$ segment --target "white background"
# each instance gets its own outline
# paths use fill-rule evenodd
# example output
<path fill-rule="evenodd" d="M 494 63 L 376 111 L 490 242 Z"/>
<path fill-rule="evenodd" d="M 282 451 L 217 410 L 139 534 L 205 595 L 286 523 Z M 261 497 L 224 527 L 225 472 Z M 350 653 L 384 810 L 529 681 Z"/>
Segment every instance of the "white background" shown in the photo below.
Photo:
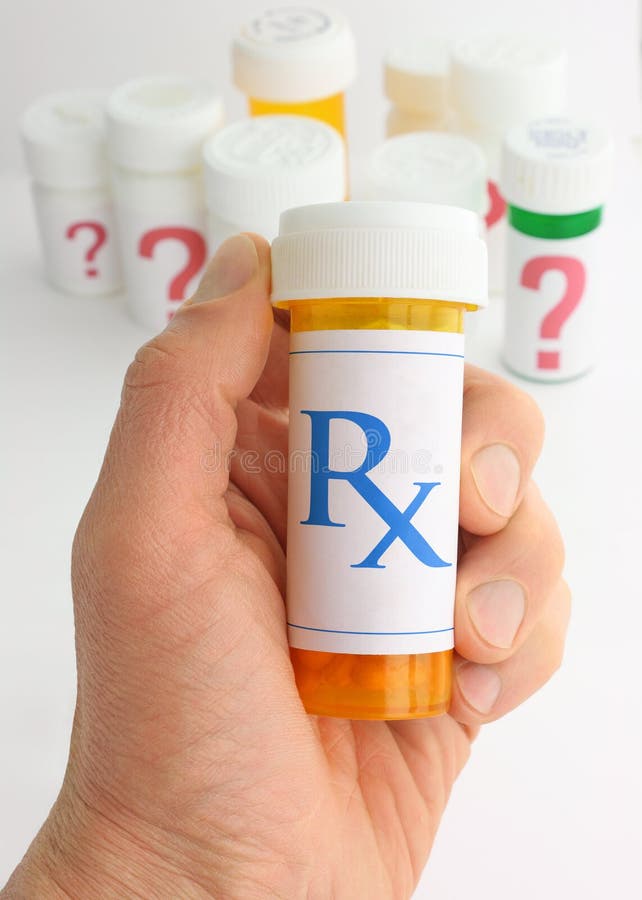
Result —
<path fill-rule="evenodd" d="M 456 900 L 468 896 L 506 900 L 636 898 L 642 895 L 641 870 L 642 753 L 640 647 L 642 587 L 638 564 L 642 535 L 642 436 L 640 431 L 642 291 L 642 197 L 639 160 L 631 154 L 626 136 L 639 128 L 636 4 L 633 0 L 522 0 L 358 2 L 339 3 L 351 16 L 359 42 L 362 74 L 349 99 L 350 128 L 355 158 L 380 136 L 385 104 L 380 95 L 380 57 L 391 33 L 405 29 L 453 33 L 480 27 L 554 30 L 571 50 L 571 94 L 575 107 L 609 121 L 618 137 L 617 178 L 605 232 L 607 272 L 600 321 L 602 364 L 591 376 L 563 386 L 529 385 L 548 418 L 548 437 L 537 478 L 559 517 L 568 545 L 567 576 L 574 590 L 575 606 L 564 668 L 543 692 L 508 718 L 485 729 L 457 786 L 417 896 L 434 900 Z M 242 112 L 241 99 L 227 86 L 229 34 L 254 4 L 187 0 L 173 5 L 143 0 L 115 0 L 102 4 L 78 0 L 23 0 L 1 8 L 0 102 L 3 118 L 0 165 L 10 173 L 0 180 L 0 283 L 2 287 L 2 569 L 0 617 L 0 884 L 11 871 L 55 798 L 64 768 L 74 700 L 73 638 L 69 580 L 69 552 L 75 526 L 97 474 L 126 365 L 146 335 L 124 317 L 121 298 L 76 300 L 51 291 L 42 281 L 26 180 L 15 172 L 20 166 L 15 120 L 21 108 L 41 92 L 80 85 L 108 86 L 130 76 L 167 70 L 210 74 L 224 89 L 231 117 Z M 469 344 L 473 358 L 496 369 L 501 304 L 495 303 Z"/>

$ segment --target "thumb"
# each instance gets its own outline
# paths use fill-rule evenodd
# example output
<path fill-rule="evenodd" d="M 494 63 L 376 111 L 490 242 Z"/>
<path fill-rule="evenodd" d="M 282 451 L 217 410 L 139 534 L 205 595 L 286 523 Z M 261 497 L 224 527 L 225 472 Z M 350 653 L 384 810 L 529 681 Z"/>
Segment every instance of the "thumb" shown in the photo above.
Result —
<path fill-rule="evenodd" d="M 99 484 L 107 482 L 113 501 L 122 500 L 126 509 L 139 504 L 156 518 L 160 507 L 165 508 L 169 497 L 178 505 L 207 502 L 208 514 L 227 519 L 223 498 L 228 486 L 227 456 L 234 446 L 236 434 L 236 404 L 249 395 L 260 376 L 267 357 L 273 320 L 269 299 L 270 279 L 270 246 L 260 237 L 240 234 L 225 241 L 212 259 L 194 296 L 183 304 L 165 330 L 139 350 L 126 375 L 120 405 Z M 218 465 L 203 465 L 213 453 Z"/>

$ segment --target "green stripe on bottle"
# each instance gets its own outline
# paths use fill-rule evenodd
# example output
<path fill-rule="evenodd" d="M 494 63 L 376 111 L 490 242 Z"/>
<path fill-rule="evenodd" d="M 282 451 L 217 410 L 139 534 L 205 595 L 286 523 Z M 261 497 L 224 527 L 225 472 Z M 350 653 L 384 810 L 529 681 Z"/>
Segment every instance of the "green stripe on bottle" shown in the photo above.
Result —
<path fill-rule="evenodd" d="M 552 215 L 533 212 L 509 205 L 508 210 L 508 220 L 511 226 L 522 233 L 535 237 L 555 240 L 578 237 L 594 230 L 600 225 L 603 207 L 599 207 L 585 212 L 563 215 Z"/>

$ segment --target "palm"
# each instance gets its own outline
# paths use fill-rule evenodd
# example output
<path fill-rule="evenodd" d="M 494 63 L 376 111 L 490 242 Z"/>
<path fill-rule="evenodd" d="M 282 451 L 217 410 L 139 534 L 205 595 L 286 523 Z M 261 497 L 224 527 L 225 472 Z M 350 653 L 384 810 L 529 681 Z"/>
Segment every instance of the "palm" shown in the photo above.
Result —
<path fill-rule="evenodd" d="M 239 404 L 237 438 L 223 516 L 217 499 L 212 507 L 207 478 L 199 473 L 196 493 L 186 472 L 178 472 L 177 483 L 157 496 L 145 485 L 140 493 L 140 518 L 124 520 L 118 499 L 124 488 L 110 481 L 110 466 L 106 466 L 78 533 L 73 570 L 80 646 L 97 647 L 100 652 L 79 657 L 79 684 L 88 712 L 76 725 L 74 742 L 84 747 L 80 758 L 92 761 L 78 773 L 77 786 L 93 806 L 125 809 L 139 820 L 179 833 L 213 859 L 232 857 L 230 868 L 238 877 L 283 885 L 282 869 L 295 871 L 285 895 L 298 895 L 300 880 L 314 879 L 322 895 L 333 895 L 340 878 L 346 896 L 382 895 L 382 886 L 393 885 L 395 895 L 409 894 L 423 866 L 451 786 L 469 751 L 466 732 L 451 718 L 400 723 L 353 722 L 306 716 L 297 694 L 288 657 L 283 600 L 287 474 L 278 463 L 287 453 L 286 382 L 287 330 L 276 327 L 267 366 L 251 397 Z M 190 456 L 202 451 L 203 417 L 198 414 L 192 431 L 188 414 L 182 440 Z M 109 497 L 115 497 L 114 511 L 103 508 Z M 92 505 L 102 503 L 101 515 L 92 516 Z"/>

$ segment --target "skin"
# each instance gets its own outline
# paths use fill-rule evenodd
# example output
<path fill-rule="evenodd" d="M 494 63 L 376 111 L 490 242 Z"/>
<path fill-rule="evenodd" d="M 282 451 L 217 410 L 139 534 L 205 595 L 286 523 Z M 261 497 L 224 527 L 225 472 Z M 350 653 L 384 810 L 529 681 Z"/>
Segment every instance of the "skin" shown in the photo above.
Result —
<path fill-rule="evenodd" d="M 186 302 L 163 333 L 141 348 L 126 375 L 121 404 L 99 478 L 80 523 L 73 548 L 73 584 L 77 633 L 78 697 L 68 768 L 58 802 L 1 897 L 300 898 L 409 897 L 422 871 L 452 787 L 481 725 L 507 714 L 543 685 L 560 664 L 569 611 L 569 592 L 562 579 L 563 547 L 555 522 L 530 477 L 543 437 L 542 416 L 528 396 L 502 379 L 470 366 L 466 373 L 462 452 L 460 561 L 456 605 L 455 689 L 449 716 L 393 724 L 317 718 L 306 715 L 297 694 L 288 655 L 284 611 L 286 476 L 260 466 L 266 452 L 287 449 L 287 319 L 274 317 L 269 302 L 269 248 L 261 238 L 244 236 L 225 242 L 193 298 Z M 510 647 L 495 647 L 481 636 L 468 611 L 467 597 L 478 584 L 514 579 L 526 590 L 526 614 Z M 507 449 L 505 472 L 498 463 L 480 494 L 477 451 L 499 445 Z M 470 704 L 492 683 L 500 687 L 494 703 L 484 713 Z M 235 447 L 230 473 L 219 461 Z M 519 479 L 515 492 L 505 487 L 511 473 Z"/>

